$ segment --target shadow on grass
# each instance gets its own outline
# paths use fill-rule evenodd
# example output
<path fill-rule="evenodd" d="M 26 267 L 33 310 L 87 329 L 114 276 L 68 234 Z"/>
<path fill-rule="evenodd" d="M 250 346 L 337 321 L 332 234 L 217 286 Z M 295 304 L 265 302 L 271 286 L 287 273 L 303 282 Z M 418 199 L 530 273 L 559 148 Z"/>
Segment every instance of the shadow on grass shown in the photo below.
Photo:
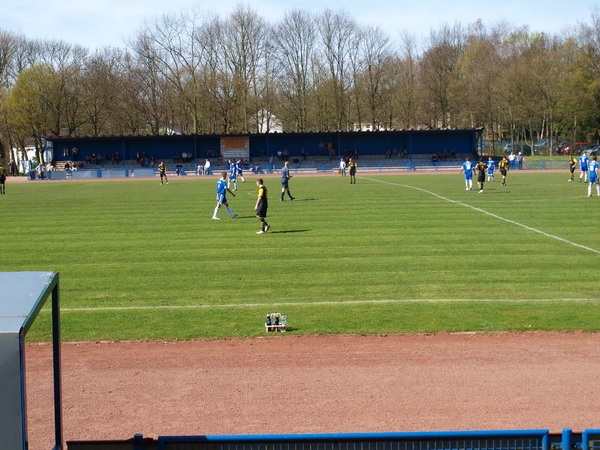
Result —
<path fill-rule="evenodd" d="M 268 234 L 280 234 L 293 233 L 297 233 L 308 232 L 311 230 L 286 230 L 282 231 L 269 231 Z"/>

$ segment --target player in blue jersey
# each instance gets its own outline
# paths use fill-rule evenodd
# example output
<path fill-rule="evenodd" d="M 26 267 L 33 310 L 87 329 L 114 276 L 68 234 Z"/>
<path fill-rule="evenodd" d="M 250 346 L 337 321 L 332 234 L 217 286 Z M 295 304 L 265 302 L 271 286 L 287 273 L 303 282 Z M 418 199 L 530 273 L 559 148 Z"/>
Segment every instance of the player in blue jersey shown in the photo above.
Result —
<path fill-rule="evenodd" d="M 469 157 L 467 157 L 465 162 L 462 165 L 462 169 L 461 167 L 460 173 L 464 172 L 465 178 L 465 182 L 466 190 L 471 190 L 472 188 L 472 180 L 473 174 L 474 164 L 471 162 Z"/>
<path fill-rule="evenodd" d="M 489 159 L 487 165 L 488 166 L 487 173 L 487 180 L 488 182 L 493 181 L 495 181 L 494 175 L 495 167 L 495 162 L 494 162 L 492 157 L 489 157 Z"/>
<path fill-rule="evenodd" d="M 592 197 L 592 185 L 595 184 L 596 186 L 597 195 L 600 196 L 600 189 L 599 170 L 599 166 L 597 160 L 597 155 L 592 154 L 592 160 L 589 164 L 589 178 L 588 193 L 588 197 Z"/>
<path fill-rule="evenodd" d="M 236 173 L 236 180 L 238 177 L 241 178 L 242 182 L 245 183 L 245 180 L 243 176 L 243 171 L 244 161 L 241 159 L 240 159 L 235 163 Z"/>
<path fill-rule="evenodd" d="M 221 178 L 217 181 L 217 196 L 216 194 L 217 201 L 217 205 L 215 208 L 212 219 L 215 220 L 220 220 L 218 217 L 218 213 L 222 205 L 225 205 L 227 211 L 233 219 L 235 217 L 239 214 L 234 213 L 230 208 L 226 196 L 227 192 L 231 193 L 235 198 L 235 194 L 227 186 L 227 172 L 222 172 Z"/>
<path fill-rule="evenodd" d="M 237 174 L 235 162 L 231 160 L 228 160 L 229 168 L 229 172 L 227 180 L 227 188 L 231 188 L 232 183 L 234 188 L 233 191 L 237 190 Z"/>
<path fill-rule="evenodd" d="M 589 169 L 588 167 L 589 159 L 585 151 L 583 151 L 579 159 L 580 169 L 580 175 L 579 179 L 580 183 L 582 180 L 582 178 L 584 182 L 588 182 L 588 175 Z"/>

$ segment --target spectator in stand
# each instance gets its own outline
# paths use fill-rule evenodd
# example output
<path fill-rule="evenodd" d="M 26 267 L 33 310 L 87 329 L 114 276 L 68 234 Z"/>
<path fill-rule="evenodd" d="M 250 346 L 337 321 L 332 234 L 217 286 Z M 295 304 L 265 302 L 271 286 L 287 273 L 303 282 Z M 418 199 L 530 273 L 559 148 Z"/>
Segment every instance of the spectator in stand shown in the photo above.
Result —
<path fill-rule="evenodd" d="M 36 169 L 38 175 L 38 179 L 44 179 L 45 177 L 45 169 L 44 164 L 40 162 L 37 166 Z"/>
<path fill-rule="evenodd" d="M 204 166 L 204 175 L 211 175 L 211 164 L 208 158 L 207 157 Z"/>

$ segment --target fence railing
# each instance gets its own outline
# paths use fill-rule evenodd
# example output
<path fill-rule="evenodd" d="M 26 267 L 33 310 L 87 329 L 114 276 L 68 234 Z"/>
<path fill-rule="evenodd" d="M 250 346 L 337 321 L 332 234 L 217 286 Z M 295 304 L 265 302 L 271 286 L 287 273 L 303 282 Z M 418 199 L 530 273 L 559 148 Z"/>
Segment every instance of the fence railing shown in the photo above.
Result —
<path fill-rule="evenodd" d="M 523 430 L 426 432 L 388 433 L 312 434 L 246 435 L 216 436 L 161 436 L 157 438 L 145 438 L 141 435 L 136 435 L 131 439 L 120 441 L 67 441 L 67 450 L 237 450 L 600 450 L 600 429 L 588 429 L 576 434 L 570 428 L 564 428 L 561 433 L 551 433 L 547 430 Z"/>
<path fill-rule="evenodd" d="M 399 160 L 376 162 L 364 162 L 358 161 L 358 174 L 366 172 L 370 173 L 411 172 L 415 171 L 438 172 L 459 171 L 463 161 L 443 161 L 435 163 L 424 161 Z M 84 169 L 69 171 L 51 171 L 46 173 L 45 178 L 50 180 L 108 178 L 129 178 L 154 177 L 158 175 L 158 170 L 154 168 L 141 168 L 110 168 Z M 338 174 L 339 164 L 314 163 L 310 164 L 290 165 L 291 174 Z M 524 162 L 522 170 L 568 170 L 568 162 L 560 160 L 532 160 Z M 248 168 L 244 170 L 244 174 L 249 176 L 263 174 L 278 174 L 282 168 L 282 164 L 267 165 L 261 166 L 256 170 Z M 171 167 L 168 172 L 168 176 L 197 176 L 197 168 L 193 166 L 184 166 L 178 169 Z M 224 166 L 212 166 L 211 175 L 230 170 Z M 30 179 L 36 179 L 36 174 L 32 173 Z"/>

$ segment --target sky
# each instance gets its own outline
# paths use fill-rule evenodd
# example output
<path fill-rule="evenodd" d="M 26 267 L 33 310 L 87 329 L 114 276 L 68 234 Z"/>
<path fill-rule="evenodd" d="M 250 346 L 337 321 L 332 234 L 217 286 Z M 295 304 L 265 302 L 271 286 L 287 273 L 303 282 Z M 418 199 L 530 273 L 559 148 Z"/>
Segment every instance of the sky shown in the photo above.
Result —
<path fill-rule="evenodd" d="M 527 26 L 530 32 L 562 33 L 570 29 L 575 29 L 582 23 L 591 24 L 590 14 L 600 10 L 600 0 L 499 0 L 494 2 L 477 0 L 361 0 L 339 0 L 294 2 L 287 0 L 221 0 L 215 1 L 195 0 L 1 0 L 0 5 L 0 31 L 8 31 L 22 34 L 28 39 L 61 40 L 73 44 L 79 44 L 91 50 L 99 49 L 107 46 L 126 47 L 126 41 L 136 35 L 146 21 L 151 21 L 165 13 L 178 13 L 192 7 L 226 17 L 240 4 L 246 5 L 255 10 L 262 18 L 274 23 L 282 19 L 285 13 L 294 9 L 300 9 L 320 13 L 326 8 L 347 13 L 361 24 L 381 27 L 393 39 L 398 39 L 403 31 L 420 38 L 426 38 L 431 30 L 437 30 L 443 24 L 453 25 L 457 23 L 467 25 L 481 19 L 484 24 L 489 26 L 504 22 L 515 27 Z"/>

